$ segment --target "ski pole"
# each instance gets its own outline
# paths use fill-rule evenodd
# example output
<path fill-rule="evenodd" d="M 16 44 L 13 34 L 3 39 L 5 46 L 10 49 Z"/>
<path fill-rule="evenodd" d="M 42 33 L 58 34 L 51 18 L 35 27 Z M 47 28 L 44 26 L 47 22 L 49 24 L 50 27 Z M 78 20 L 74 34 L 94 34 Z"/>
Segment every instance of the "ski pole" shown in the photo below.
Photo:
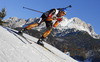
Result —
<path fill-rule="evenodd" d="M 30 8 L 24 7 L 22 8 L 30 10 L 41 13 L 45 13 L 37 10 L 35 10 Z M 70 5 L 66 7 L 65 6 L 65 10 L 67 8 L 71 8 L 73 6 Z"/>
<path fill-rule="evenodd" d="M 30 10 L 41 13 L 45 13 L 43 12 L 32 9 L 25 7 L 22 8 Z"/>

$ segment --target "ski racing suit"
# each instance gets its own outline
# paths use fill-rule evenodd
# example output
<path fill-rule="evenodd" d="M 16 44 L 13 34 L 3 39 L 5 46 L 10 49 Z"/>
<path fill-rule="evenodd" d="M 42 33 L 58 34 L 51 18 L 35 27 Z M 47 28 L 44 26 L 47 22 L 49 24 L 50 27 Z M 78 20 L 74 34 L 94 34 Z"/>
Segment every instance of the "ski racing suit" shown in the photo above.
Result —
<path fill-rule="evenodd" d="M 26 27 L 24 27 L 28 30 L 32 29 L 34 27 L 38 26 L 43 22 L 47 23 L 46 24 L 47 29 L 45 33 L 43 34 L 41 38 L 43 39 L 47 37 L 51 32 L 52 31 L 52 27 L 57 27 L 60 21 L 61 22 L 63 20 L 63 16 L 59 17 L 57 16 L 59 12 L 59 9 L 52 9 L 48 11 L 42 14 L 42 15 L 37 23 L 31 24 Z M 53 24 L 52 20 L 53 22 L 53 20 L 57 21 Z"/>

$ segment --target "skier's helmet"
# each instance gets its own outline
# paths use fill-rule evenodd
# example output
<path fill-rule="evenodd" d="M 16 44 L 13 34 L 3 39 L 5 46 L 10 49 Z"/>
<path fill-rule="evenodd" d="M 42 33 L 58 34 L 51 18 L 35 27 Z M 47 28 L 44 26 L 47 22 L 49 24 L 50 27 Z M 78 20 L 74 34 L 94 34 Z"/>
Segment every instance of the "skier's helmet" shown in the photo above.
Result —
<path fill-rule="evenodd" d="M 65 8 L 58 8 L 58 10 L 62 12 L 66 15 L 67 9 Z"/>
<path fill-rule="evenodd" d="M 67 9 L 63 8 L 62 9 L 61 11 L 66 12 L 67 12 Z"/>

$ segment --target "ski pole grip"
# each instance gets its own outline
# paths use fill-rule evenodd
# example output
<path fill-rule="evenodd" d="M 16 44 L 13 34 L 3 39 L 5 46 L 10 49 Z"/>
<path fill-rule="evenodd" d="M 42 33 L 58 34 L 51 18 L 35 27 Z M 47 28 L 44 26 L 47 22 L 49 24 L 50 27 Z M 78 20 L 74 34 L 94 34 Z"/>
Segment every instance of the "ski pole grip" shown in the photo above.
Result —
<path fill-rule="evenodd" d="M 66 7 L 65 6 L 65 10 L 67 8 L 71 8 L 73 6 L 70 5 Z"/>

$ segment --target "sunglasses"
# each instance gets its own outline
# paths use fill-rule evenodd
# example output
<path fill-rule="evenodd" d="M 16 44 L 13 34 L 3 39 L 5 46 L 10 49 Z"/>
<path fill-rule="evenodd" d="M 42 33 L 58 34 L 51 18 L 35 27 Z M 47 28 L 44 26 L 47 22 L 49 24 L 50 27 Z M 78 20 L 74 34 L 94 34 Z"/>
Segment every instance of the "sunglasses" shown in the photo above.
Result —
<path fill-rule="evenodd" d="M 63 12 L 64 15 L 66 15 L 66 12 Z"/>

